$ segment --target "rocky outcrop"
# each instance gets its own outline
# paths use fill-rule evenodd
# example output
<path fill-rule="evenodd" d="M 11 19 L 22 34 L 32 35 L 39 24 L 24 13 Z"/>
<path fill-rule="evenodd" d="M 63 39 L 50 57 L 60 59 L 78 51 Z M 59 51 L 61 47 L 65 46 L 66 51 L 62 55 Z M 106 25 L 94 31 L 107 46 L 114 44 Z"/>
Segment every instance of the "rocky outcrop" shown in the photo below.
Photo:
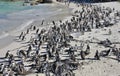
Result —
<path fill-rule="evenodd" d="M 35 0 L 36 2 L 41 3 L 51 3 L 53 1 L 51 0 Z"/>

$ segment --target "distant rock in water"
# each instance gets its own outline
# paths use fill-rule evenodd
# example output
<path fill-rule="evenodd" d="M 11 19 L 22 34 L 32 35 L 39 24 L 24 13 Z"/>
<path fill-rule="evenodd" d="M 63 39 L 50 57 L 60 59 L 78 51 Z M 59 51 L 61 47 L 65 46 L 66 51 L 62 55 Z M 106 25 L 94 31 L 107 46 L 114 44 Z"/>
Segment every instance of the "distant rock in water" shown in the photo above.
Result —
<path fill-rule="evenodd" d="M 41 3 L 52 3 L 52 0 L 35 0 L 36 2 Z"/>

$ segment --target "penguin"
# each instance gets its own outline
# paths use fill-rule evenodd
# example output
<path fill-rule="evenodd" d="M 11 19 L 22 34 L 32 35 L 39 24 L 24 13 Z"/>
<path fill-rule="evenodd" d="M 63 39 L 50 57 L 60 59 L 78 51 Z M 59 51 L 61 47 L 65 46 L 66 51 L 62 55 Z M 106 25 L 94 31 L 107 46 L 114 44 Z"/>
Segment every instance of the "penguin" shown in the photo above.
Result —
<path fill-rule="evenodd" d="M 21 38 L 23 34 L 23 33 L 22 31 L 19 37 L 20 40 Z"/>
<path fill-rule="evenodd" d="M 81 59 L 84 60 L 85 60 L 85 52 L 83 51 L 82 50 L 80 56 L 81 54 Z"/>
<path fill-rule="evenodd" d="M 10 53 L 10 50 L 8 50 L 5 56 L 6 59 L 9 55 Z"/>
<path fill-rule="evenodd" d="M 56 22 L 52 21 L 53 25 L 55 25 L 55 23 Z"/>
<path fill-rule="evenodd" d="M 36 34 L 38 34 L 39 30 L 38 28 L 36 31 Z"/>
<path fill-rule="evenodd" d="M 88 44 L 85 52 L 86 55 L 90 54 L 90 46 Z"/>
<path fill-rule="evenodd" d="M 97 49 L 94 57 L 96 60 L 100 60 L 100 58 L 98 50 Z"/>
<path fill-rule="evenodd" d="M 41 25 L 45 24 L 44 23 L 44 20 L 43 19 Z"/>

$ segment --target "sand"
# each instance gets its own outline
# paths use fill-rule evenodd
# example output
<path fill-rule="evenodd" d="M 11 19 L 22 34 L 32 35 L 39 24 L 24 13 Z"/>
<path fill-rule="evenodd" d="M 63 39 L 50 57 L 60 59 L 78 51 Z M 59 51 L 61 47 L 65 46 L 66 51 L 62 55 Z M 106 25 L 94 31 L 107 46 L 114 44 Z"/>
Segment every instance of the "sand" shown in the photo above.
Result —
<path fill-rule="evenodd" d="M 77 76 L 120 76 L 120 63 L 116 60 L 111 58 L 116 58 L 114 57 L 111 57 L 107 58 L 101 58 L 101 60 L 100 61 L 88 60 L 83 61 L 89 64 L 83 66 L 79 68 L 80 69 L 75 71 L 76 75 Z M 119 27 L 120 22 L 111 27 L 100 29 L 93 29 L 92 32 L 87 32 L 83 35 L 82 36 L 78 36 L 78 34 L 76 35 L 76 39 L 83 40 L 83 41 L 90 40 L 88 41 L 98 42 L 96 41 L 101 40 L 99 41 L 104 40 L 107 38 L 112 42 L 120 42 L 120 33 L 117 32 L 120 31 L 120 25 Z M 92 53 L 91 51 L 91 54 L 87 57 L 92 59 L 93 57 L 94 59 L 93 55 L 94 56 L 96 50 L 99 50 L 99 52 L 104 50 L 108 50 L 109 49 L 102 46 L 100 46 L 94 43 L 90 43 Z M 120 11 L 120 3 L 118 2 L 109 2 L 107 3 L 97 3 L 94 5 L 98 5 L 107 7 L 114 8 Z M 111 29 L 112 33 L 111 35 L 106 35 L 109 33 L 109 29 Z M 119 49 L 120 45 L 120 44 L 117 44 L 119 45 L 116 45 Z M 98 40 L 94 40 L 97 39 L 98 39 Z M 94 37 L 95 39 L 93 39 Z"/>

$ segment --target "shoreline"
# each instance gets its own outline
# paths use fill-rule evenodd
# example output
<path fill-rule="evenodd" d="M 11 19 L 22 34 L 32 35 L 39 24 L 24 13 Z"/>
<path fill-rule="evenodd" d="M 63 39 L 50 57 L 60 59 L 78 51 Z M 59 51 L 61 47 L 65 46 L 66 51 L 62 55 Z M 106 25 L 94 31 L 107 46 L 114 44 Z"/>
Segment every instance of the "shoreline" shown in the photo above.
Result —
<path fill-rule="evenodd" d="M 21 31 L 25 31 L 27 28 L 30 27 L 30 25 L 35 25 L 35 26 L 39 26 L 39 24 L 41 23 L 42 20 L 39 20 L 39 19 L 33 19 L 33 20 L 28 21 L 27 23 L 26 22 L 22 24 L 21 26 L 17 27 L 15 30 L 9 32 L 9 34 L 5 36 L 4 36 L 4 34 L 3 35 L 4 37 L 0 38 L 0 41 L 5 41 L 4 44 L 3 43 L 0 43 L 1 46 L 0 46 L 0 50 L 3 49 L 6 47 L 10 45 L 14 42 L 14 38 L 17 36 L 21 33 Z M 46 25 L 47 23 L 51 23 L 52 22 L 52 20 L 58 21 L 62 19 L 65 19 L 66 17 L 70 16 L 70 14 L 68 15 L 68 14 L 60 14 L 61 15 L 56 18 L 57 14 L 49 17 L 49 18 L 46 18 L 45 20 L 48 20 L 46 21 Z M 51 5 L 56 5 L 56 4 L 62 5 L 60 3 L 52 3 Z M 9 38 L 12 38 L 12 39 L 10 39 L 9 43 L 6 42 L 6 39 L 8 41 Z M 63 5 L 64 7 L 67 7 L 69 9 L 68 6 Z M 51 20 L 51 18 L 50 17 L 54 17 L 54 19 Z M 43 28 L 43 26 L 41 26 Z M 61 16 L 64 15 L 64 16 Z M 5 32 L 8 33 L 8 32 Z M 39 6 L 39 5 L 38 6 Z M 23 25 L 23 26 L 22 25 Z M 46 26 L 45 26 L 46 27 Z M 18 29 L 18 30 L 17 30 Z"/>

